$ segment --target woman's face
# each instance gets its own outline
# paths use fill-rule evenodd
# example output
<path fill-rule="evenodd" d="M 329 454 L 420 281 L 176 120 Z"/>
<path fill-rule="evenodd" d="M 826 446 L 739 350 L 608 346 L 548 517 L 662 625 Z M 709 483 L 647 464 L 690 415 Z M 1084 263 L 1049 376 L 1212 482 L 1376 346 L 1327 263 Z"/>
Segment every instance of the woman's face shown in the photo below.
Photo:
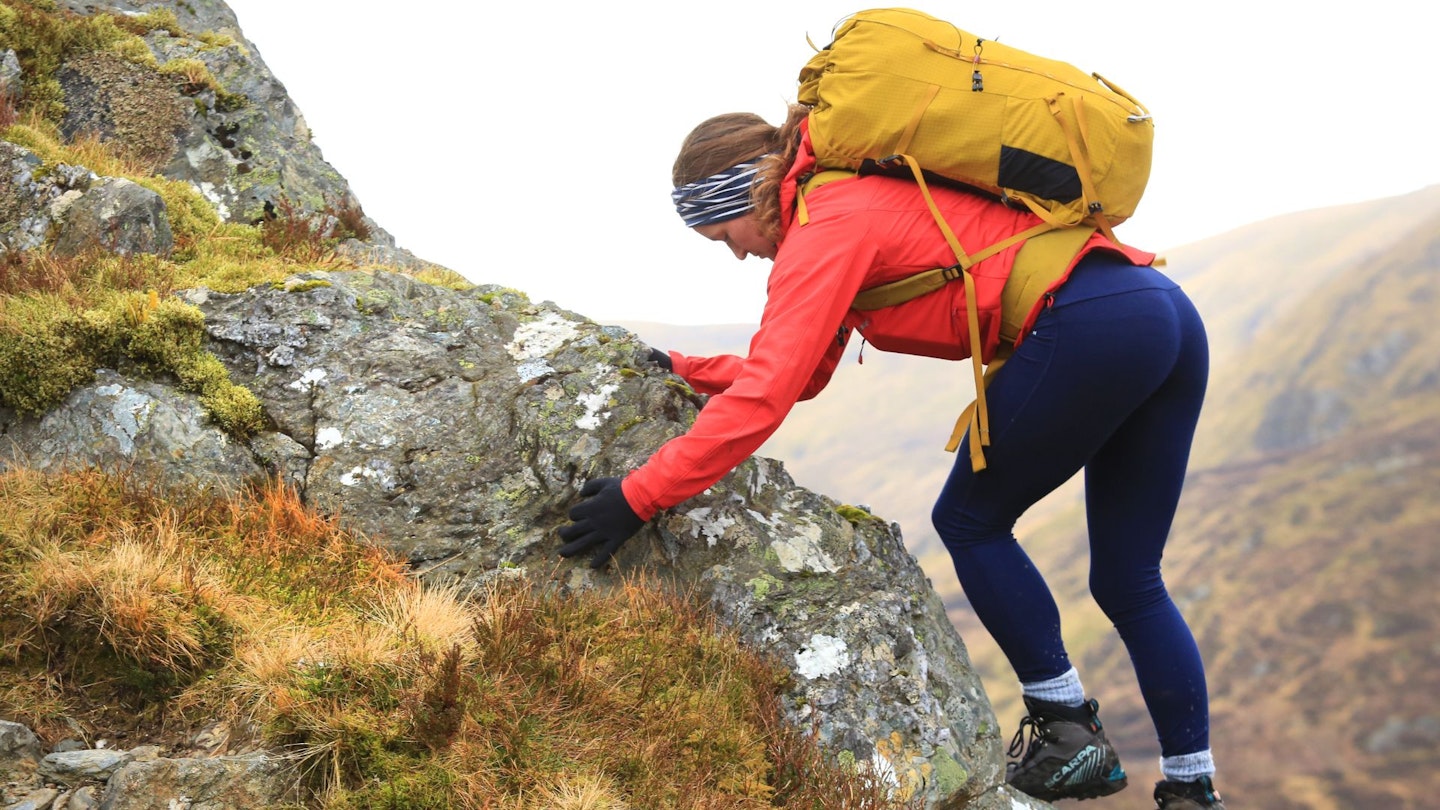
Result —
<path fill-rule="evenodd" d="M 743 260 L 750 256 L 773 260 L 778 249 L 775 242 L 764 237 L 761 233 L 756 215 L 751 212 L 739 217 L 717 223 L 695 226 L 693 230 L 712 241 L 725 242 L 737 259 Z"/>

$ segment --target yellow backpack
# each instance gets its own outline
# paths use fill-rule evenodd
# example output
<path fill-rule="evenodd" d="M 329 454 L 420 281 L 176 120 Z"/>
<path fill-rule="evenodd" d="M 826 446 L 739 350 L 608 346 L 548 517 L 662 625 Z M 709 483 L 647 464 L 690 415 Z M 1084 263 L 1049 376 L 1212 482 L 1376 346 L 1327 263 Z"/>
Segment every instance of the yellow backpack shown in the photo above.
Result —
<path fill-rule="evenodd" d="M 949 23 L 911 9 L 891 8 L 858 12 L 839 26 L 830 45 L 814 55 L 800 72 L 797 101 L 810 107 L 810 136 L 821 167 L 855 171 L 913 171 L 915 164 L 926 174 L 955 181 L 1024 205 L 1057 228 L 1091 223 L 1104 231 L 1133 215 L 1149 179 L 1154 125 L 1145 107 L 1098 75 L 970 34 Z"/>
<path fill-rule="evenodd" d="M 965 32 L 952 24 L 912 9 L 888 8 L 858 12 L 839 25 L 830 44 L 812 57 L 799 74 L 798 102 L 809 107 L 809 133 L 820 169 L 802 185 L 798 213 L 802 224 L 808 217 L 803 196 L 825 182 L 859 173 L 902 175 L 916 180 L 958 263 L 862 293 L 854 305 L 861 310 L 891 306 L 961 279 L 967 286 L 977 401 L 963 416 L 946 449 L 954 451 L 967 419 L 973 467 L 984 469 L 982 447 L 989 443 L 971 265 L 1021 242 L 1016 274 L 1031 283 L 1059 276 L 1095 228 L 1117 243 L 1112 228 L 1134 214 L 1149 178 L 1154 125 L 1145 107 L 1103 77 Z M 1042 223 L 990 246 L 961 246 L 931 198 L 926 179 L 960 183 L 1036 213 Z"/>

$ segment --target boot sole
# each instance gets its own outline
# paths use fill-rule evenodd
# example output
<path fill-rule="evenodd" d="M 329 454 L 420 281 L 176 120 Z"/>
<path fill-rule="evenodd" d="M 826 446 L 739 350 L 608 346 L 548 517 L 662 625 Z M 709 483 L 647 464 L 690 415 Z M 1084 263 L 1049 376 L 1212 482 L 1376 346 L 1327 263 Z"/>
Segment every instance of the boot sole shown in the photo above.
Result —
<path fill-rule="evenodd" d="M 1069 790 L 1056 794 L 1051 797 L 1035 797 L 1047 801 L 1052 801 L 1060 799 L 1067 799 L 1082 800 L 1098 798 L 1115 794 L 1127 787 L 1129 777 L 1118 780 L 1109 780 L 1077 786 L 1074 790 Z"/>
<path fill-rule="evenodd" d="M 1060 792 L 1042 791 L 1035 793 L 1029 793 L 1013 785 L 1009 786 L 1019 791 L 1042 801 L 1050 802 L 1067 799 L 1076 800 L 1083 800 L 1099 798 L 1115 794 L 1128 786 L 1128 777 L 1117 780 L 1108 780 L 1080 785 Z"/>

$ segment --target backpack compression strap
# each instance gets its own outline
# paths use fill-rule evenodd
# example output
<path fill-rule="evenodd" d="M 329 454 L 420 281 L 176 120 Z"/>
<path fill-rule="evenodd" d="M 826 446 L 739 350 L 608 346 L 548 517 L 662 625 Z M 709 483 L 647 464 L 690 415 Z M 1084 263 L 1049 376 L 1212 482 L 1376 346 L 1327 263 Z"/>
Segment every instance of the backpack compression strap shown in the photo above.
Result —
<path fill-rule="evenodd" d="M 1070 227 L 1087 222 L 1093 222 L 1116 246 L 1121 244 L 1115 236 L 1109 217 L 1105 215 L 1095 185 L 1089 155 L 1084 97 L 1059 95 L 1046 99 L 1048 107 L 1064 134 L 1081 186 L 1086 213 L 1078 222 L 1061 220 L 1051 211 L 1027 194 L 1014 195 L 1040 218 L 1059 227 Z"/>

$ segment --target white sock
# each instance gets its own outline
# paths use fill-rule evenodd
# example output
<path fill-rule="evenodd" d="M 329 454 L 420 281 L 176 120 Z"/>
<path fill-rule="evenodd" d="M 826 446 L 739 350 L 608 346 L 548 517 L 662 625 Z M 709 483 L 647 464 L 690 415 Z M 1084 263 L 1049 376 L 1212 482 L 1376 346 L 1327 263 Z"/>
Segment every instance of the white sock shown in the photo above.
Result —
<path fill-rule="evenodd" d="M 1160 762 L 1161 773 L 1166 780 L 1188 782 L 1197 780 L 1203 776 L 1213 777 L 1215 770 L 1211 749 L 1207 749 L 1202 751 L 1175 756 L 1161 757 Z"/>
<path fill-rule="evenodd" d="M 1022 683 L 1022 695 L 1036 699 L 1076 707 L 1084 704 L 1084 689 L 1076 669 L 1072 666 L 1068 671 L 1054 678 L 1034 683 Z"/>

